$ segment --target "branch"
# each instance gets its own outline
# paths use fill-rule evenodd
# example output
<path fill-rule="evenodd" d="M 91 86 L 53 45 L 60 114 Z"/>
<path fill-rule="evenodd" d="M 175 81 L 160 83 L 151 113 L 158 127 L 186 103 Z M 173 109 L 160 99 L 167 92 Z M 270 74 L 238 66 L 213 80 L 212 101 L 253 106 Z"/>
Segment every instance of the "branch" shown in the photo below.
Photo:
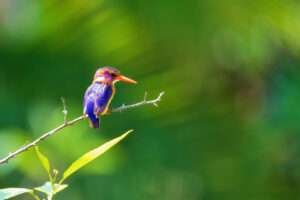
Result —
<path fill-rule="evenodd" d="M 67 120 L 68 111 L 67 111 L 65 99 L 61 98 L 62 103 L 63 105 L 64 123 L 53 129 L 45 133 L 38 138 L 36 139 L 32 142 L 25 145 L 21 147 L 15 151 L 10 153 L 5 157 L 1 159 L 0 160 L 0 165 L 6 163 L 10 160 L 14 158 L 18 155 L 28 150 L 47 138 L 57 133 L 61 130 L 87 118 L 87 116 L 86 115 L 82 115 L 72 120 Z M 162 91 L 157 98 L 152 100 L 147 100 L 147 93 L 145 93 L 144 99 L 141 101 L 137 103 L 128 105 L 123 104 L 123 105 L 117 108 L 111 110 L 111 112 L 121 112 L 130 109 L 145 105 L 151 104 L 155 106 L 159 106 L 158 105 L 157 103 L 161 101 L 161 97 L 165 94 Z"/>
<path fill-rule="evenodd" d="M 151 100 L 147 100 L 147 92 L 145 92 L 144 98 L 143 100 L 139 102 L 134 104 L 128 105 L 123 104 L 123 105 L 117 108 L 111 110 L 113 111 L 110 112 L 122 112 L 126 110 L 134 108 L 145 105 L 150 104 L 154 105 L 154 106 L 158 107 L 158 102 L 160 102 L 162 97 L 164 94 L 164 92 L 161 92 L 156 99 Z"/>
<path fill-rule="evenodd" d="M 64 116 L 64 122 L 66 125 L 67 121 L 67 117 L 68 113 L 66 105 L 66 102 L 64 98 L 65 97 L 61 97 L 62 105 L 63 103 L 63 108 L 62 112 Z"/>

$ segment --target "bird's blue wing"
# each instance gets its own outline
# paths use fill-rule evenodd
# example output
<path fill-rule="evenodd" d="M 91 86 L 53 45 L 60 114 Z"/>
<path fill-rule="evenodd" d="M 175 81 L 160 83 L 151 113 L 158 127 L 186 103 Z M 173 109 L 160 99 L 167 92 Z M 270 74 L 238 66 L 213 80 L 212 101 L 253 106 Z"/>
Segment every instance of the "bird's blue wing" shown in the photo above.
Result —
<path fill-rule="evenodd" d="M 113 87 L 114 86 L 105 84 L 93 83 L 87 90 L 84 96 L 84 113 L 87 114 L 90 120 L 92 127 L 97 128 L 99 127 L 99 117 L 101 114 L 106 112 L 114 93 Z"/>
<path fill-rule="evenodd" d="M 102 88 L 100 84 L 92 84 L 86 91 L 84 97 L 83 107 L 84 107 L 83 113 L 88 115 L 88 119 L 89 117 L 91 127 L 98 128 L 99 128 L 99 117 L 97 114 L 98 107 L 97 106 L 97 101 L 98 93 L 101 92 L 101 88 Z"/>
<path fill-rule="evenodd" d="M 98 93 L 98 96 L 96 101 L 97 107 L 97 114 L 101 114 L 105 112 L 106 112 L 107 108 L 108 108 L 110 103 L 113 96 L 113 86 L 109 85 L 106 85 L 101 92 Z"/>

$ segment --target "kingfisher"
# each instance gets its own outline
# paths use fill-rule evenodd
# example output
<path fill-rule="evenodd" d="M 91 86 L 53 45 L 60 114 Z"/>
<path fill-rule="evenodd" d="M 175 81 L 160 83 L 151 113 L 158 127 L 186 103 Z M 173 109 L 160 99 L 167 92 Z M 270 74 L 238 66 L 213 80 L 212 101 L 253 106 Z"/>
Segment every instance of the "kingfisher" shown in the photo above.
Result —
<path fill-rule="evenodd" d="M 116 89 L 115 88 L 115 83 L 119 81 L 135 84 L 138 82 L 125 76 L 120 73 L 120 71 L 113 67 L 106 66 L 98 69 L 95 73 L 92 84 L 88 87 L 84 95 L 83 106 L 83 112 L 89 119 L 90 127 L 95 128 L 99 128 L 100 124 L 100 116 L 107 114 L 109 110 L 109 106 L 115 94 Z"/>

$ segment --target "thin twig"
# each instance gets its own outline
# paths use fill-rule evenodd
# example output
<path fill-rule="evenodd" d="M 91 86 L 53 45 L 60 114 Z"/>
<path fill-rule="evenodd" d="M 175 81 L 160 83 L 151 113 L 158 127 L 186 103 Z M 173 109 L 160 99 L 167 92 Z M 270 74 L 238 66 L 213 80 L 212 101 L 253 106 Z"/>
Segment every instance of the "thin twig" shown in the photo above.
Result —
<path fill-rule="evenodd" d="M 64 122 L 66 125 L 67 121 L 67 118 L 68 112 L 65 99 L 63 98 L 65 97 L 61 97 L 62 105 L 63 103 L 63 108 L 62 112 L 64 116 Z"/>
<path fill-rule="evenodd" d="M 152 100 L 147 100 L 147 92 L 146 92 L 143 100 L 137 103 L 128 105 L 123 104 L 123 105 L 119 107 L 112 110 L 112 112 L 120 112 L 130 109 L 141 106 L 149 104 L 151 104 L 157 107 L 158 106 L 158 102 L 160 102 L 162 97 L 164 94 L 164 92 L 161 92 L 157 98 Z"/>
<path fill-rule="evenodd" d="M 72 120 L 68 121 L 67 118 L 68 110 L 67 112 L 66 104 L 64 98 L 62 98 L 64 119 L 64 123 L 53 129 L 45 133 L 38 138 L 32 142 L 25 145 L 15 151 L 10 153 L 5 157 L 0 160 L 0 165 L 4 163 L 8 163 L 8 161 L 14 158 L 21 153 L 26 151 L 39 143 L 49 137 L 55 134 L 61 130 L 78 122 L 83 120 L 88 117 L 86 115 L 82 115 Z M 110 112 L 120 112 L 133 108 L 145 105 L 151 104 L 157 107 L 157 103 L 162 100 L 161 99 L 161 98 L 164 94 L 164 92 L 161 92 L 157 98 L 152 100 L 146 100 L 147 94 L 146 92 L 143 100 L 139 102 L 134 104 L 128 105 L 123 104 L 123 105 L 117 108 L 111 110 L 113 111 Z"/>
<path fill-rule="evenodd" d="M 21 153 L 27 150 L 36 145 L 40 142 L 44 140 L 50 136 L 53 135 L 62 129 L 68 126 L 70 126 L 76 123 L 77 122 L 82 120 L 86 118 L 86 116 L 84 115 L 81 116 L 76 118 L 70 121 L 67 121 L 67 123 L 64 122 L 64 123 L 53 129 L 45 133 L 41 136 L 32 142 L 23 146 L 17 150 L 13 152 L 8 154 L 7 156 L 0 160 L 0 164 L 2 164 L 8 162 L 8 161 L 16 156 Z"/>

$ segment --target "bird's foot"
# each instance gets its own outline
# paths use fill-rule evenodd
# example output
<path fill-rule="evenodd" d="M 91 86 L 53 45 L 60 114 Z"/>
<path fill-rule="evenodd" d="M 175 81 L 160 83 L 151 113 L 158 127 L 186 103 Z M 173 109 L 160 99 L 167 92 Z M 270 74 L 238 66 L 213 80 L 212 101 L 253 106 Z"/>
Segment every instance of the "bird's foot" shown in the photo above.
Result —
<path fill-rule="evenodd" d="M 107 109 L 106 111 L 101 114 L 103 115 L 108 115 L 112 113 L 111 109 Z"/>

